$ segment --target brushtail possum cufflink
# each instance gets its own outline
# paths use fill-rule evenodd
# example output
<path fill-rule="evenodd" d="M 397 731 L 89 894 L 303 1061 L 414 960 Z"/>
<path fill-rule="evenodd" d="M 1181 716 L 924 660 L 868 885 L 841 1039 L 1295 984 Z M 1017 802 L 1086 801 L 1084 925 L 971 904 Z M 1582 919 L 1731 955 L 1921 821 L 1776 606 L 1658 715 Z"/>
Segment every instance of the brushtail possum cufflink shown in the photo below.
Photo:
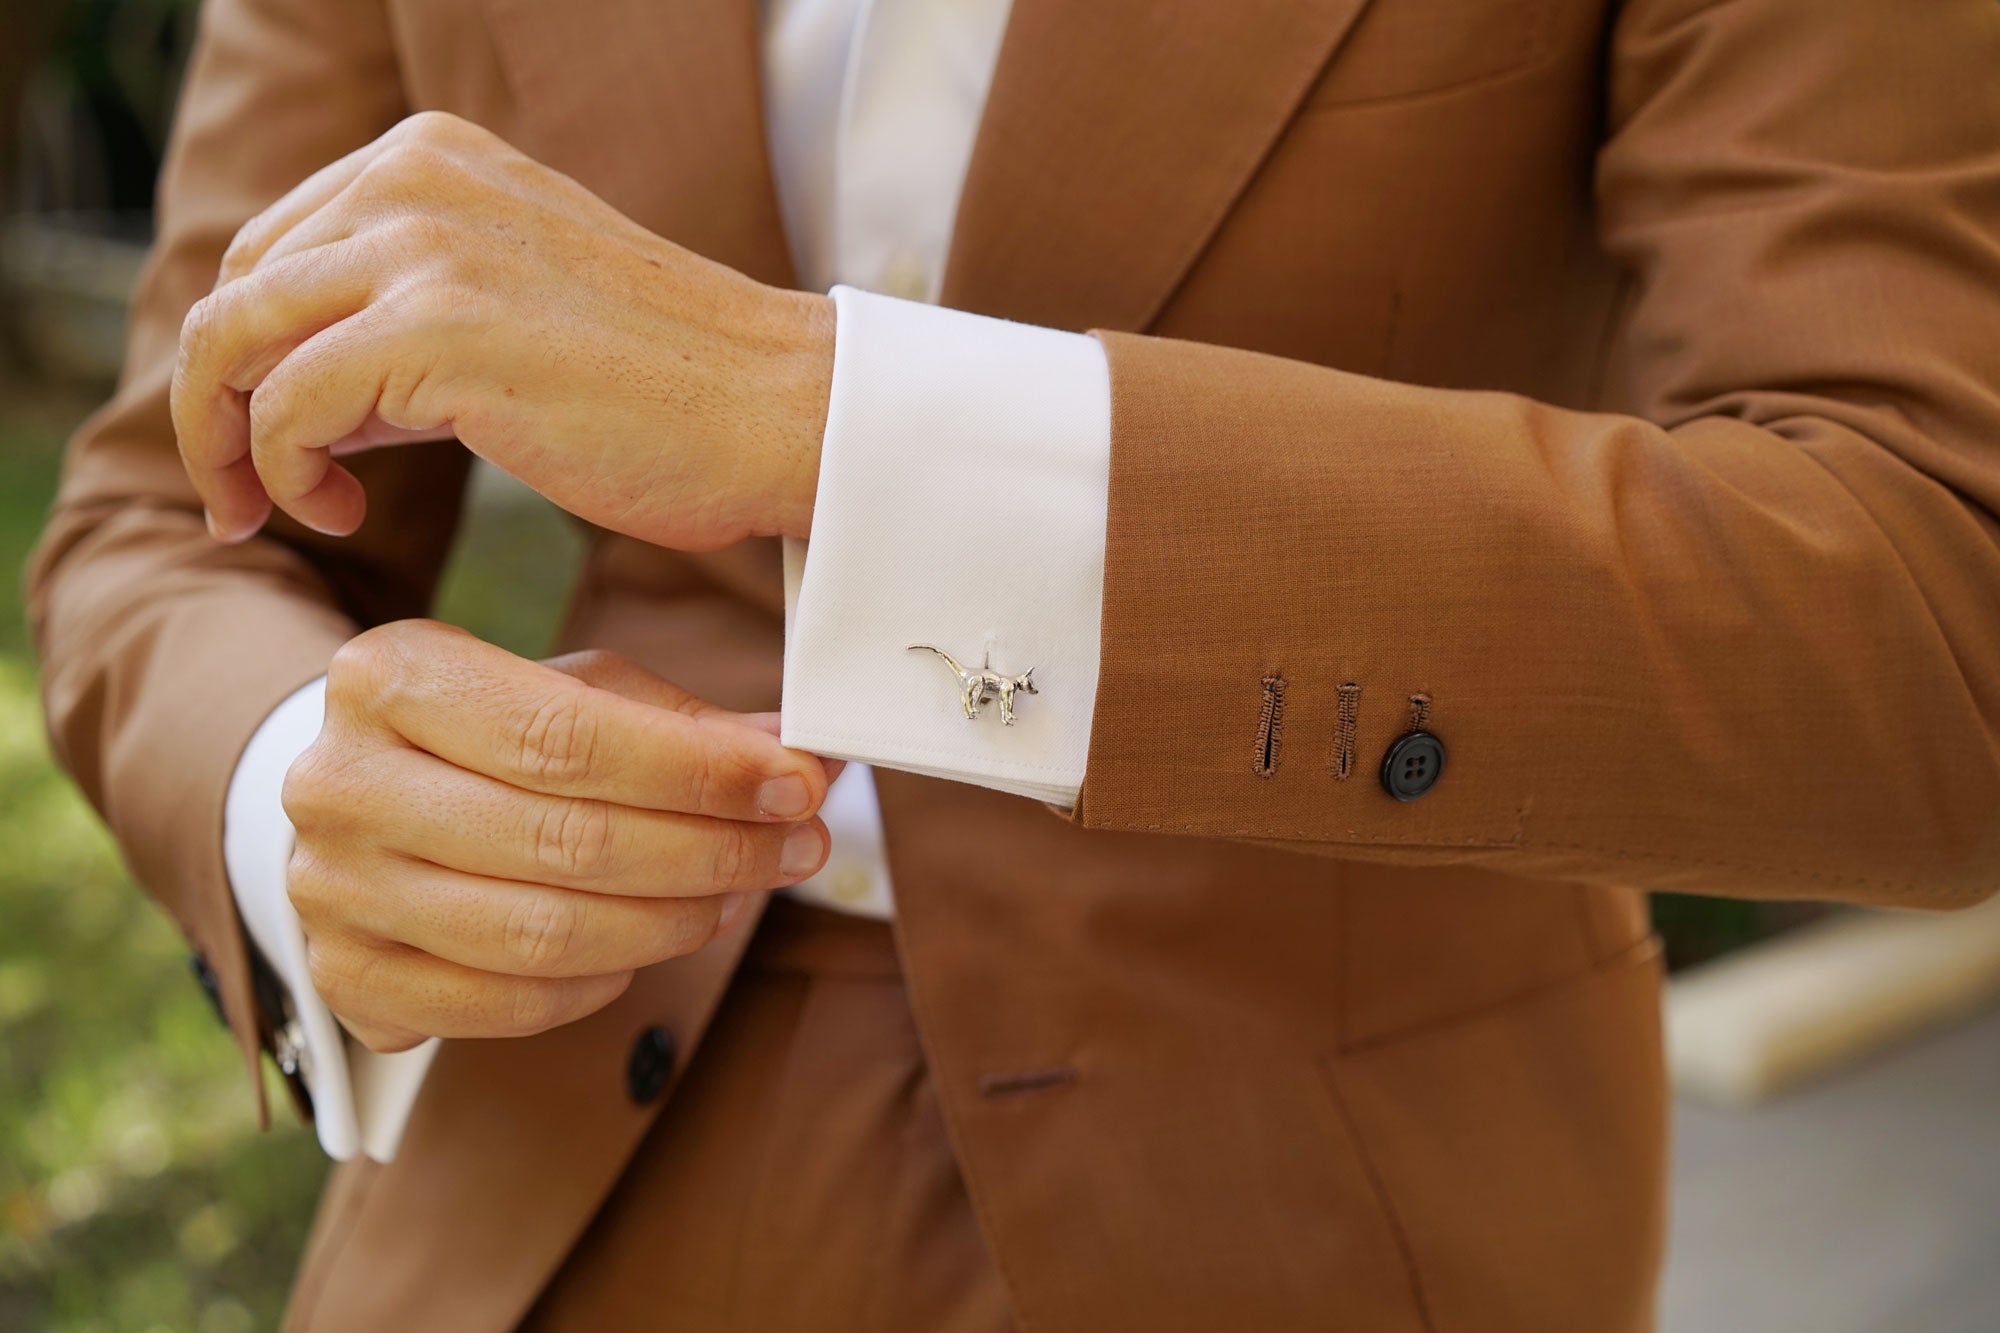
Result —
<path fill-rule="evenodd" d="M 928 651 L 940 658 L 959 680 L 961 709 L 966 720 L 977 720 L 982 704 L 997 697 L 1003 725 L 1012 725 L 1015 719 L 1014 702 L 1017 693 L 1038 694 L 1033 678 L 1034 667 L 1018 675 L 1003 674 L 990 668 L 990 652 L 984 664 L 976 669 L 963 667 L 953 656 L 942 649 L 928 644 L 914 644 L 907 646 L 910 651 Z"/>

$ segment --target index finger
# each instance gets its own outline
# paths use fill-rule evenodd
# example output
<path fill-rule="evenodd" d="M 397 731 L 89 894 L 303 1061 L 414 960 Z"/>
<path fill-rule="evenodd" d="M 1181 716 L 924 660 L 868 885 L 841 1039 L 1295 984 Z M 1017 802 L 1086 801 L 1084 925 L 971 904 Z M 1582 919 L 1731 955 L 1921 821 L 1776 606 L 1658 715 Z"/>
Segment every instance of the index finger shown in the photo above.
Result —
<path fill-rule="evenodd" d="M 395 650 L 406 658 L 384 674 L 380 664 L 365 664 L 361 681 L 337 658 L 329 676 L 329 691 L 359 688 L 369 692 L 372 715 L 406 741 L 453 764 L 530 791 L 733 820 L 792 820 L 806 818 L 823 802 L 828 780 L 823 765 L 812 755 L 788 749 L 767 732 L 684 695 L 679 707 L 624 697 L 440 625 L 428 633 L 413 633 Z"/>
<path fill-rule="evenodd" d="M 254 532 L 271 510 L 271 499 L 254 457 L 249 394 L 290 351 L 367 305 L 378 276 L 367 261 L 339 246 L 299 256 L 215 291 L 191 308 L 184 322 L 169 394 L 169 405 L 178 448 L 189 479 L 210 517 L 211 532 L 229 540 Z"/>
<path fill-rule="evenodd" d="M 215 287 L 220 287 L 254 271 L 264 255 L 293 229 L 345 190 L 387 147 L 386 136 L 367 143 L 313 173 L 239 228 L 221 258 Z"/>

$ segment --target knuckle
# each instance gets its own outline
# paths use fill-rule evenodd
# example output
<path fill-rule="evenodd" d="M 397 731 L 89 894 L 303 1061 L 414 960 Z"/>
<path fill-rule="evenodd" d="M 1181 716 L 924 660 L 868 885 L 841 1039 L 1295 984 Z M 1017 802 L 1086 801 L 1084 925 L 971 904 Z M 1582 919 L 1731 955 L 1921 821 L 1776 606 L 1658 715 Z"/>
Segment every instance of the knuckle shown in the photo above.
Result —
<path fill-rule="evenodd" d="M 406 177 L 432 160 L 436 150 L 430 145 L 435 141 L 431 133 L 420 128 L 425 122 L 420 121 L 395 143 L 386 148 L 371 166 L 379 169 L 379 174 L 394 177 Z"/>
<path fill-rule="evenodd" d="M 582 780 L 596 769 L 598 741 L 597 728 L 579 700 L 573 696 L 561 695 L 542 700 L 534 706 L 521 733 L 518 765 L 530 779 L 558 783 L 571 783 Z"/>
<path fill-rule="evenodd" d="M 379 709 L 408 693 L 424 654 L 422 650 L 426 622 L 402 621 L 373 628 L 341 645 L 330 661 L 327 675 L 329 698 L 337 695 L 346 703 L 364 710 Z"/>
<path fill-rule="evenodd" d="M 368 751 L 324 732 L 290 766 L 280 784 L 280 804 L 300 843 L 310 843 L 366 826 L 366 820 L 379 803 L 366 763 Z"/>
<path fill-rule="evenodd" d="M 419 653 L 427 649 L 435 649 L 441 641 L 453 637 L 462 636 L 463 632 L 435 620 L 420 618 L 410 618 L 385 623 L 368 631 L 367 636 L 402 652 Z"/>
<path fill-rule="evenodd" d="M 275 375 L 267 378 L 253 390 L 249 398 L 247 414 L 249 421 L 253 453 L 260 461 L 260 474 L 268 489 L 274 480 L 261 465 L 269 462 L 269 449 L 283 443 L 289 433 L 287 427 L 292 415 L 292 397 L 286 390 L 286 378 Z"/>
<path fill-rule="evenodd" d="M 346 1012 L 359 1001 L 370 997 L 372 979 L 377 971 L 377 962 L 367 949 L 344 943 L 336 944 L 323 939 L 309 938 L 307 944 L 308 973 L 314 988 L 328 1006 L 338 1012 Z"/>
<path fill-rule="evenodd" d="M 331 656 L 326 673 L 328 690 L 344 692 L 354 686 L 371 681 L 378 670 L 383 640 L 378 631 L 370 630 L 349 639 L 340 645 Z"/>
<path fill-rule="evenodd" d="M 523 975 L 558 975 L 574 956 L 582 931 L 581 911 L 565 897 L 534 893 L 522 899 L 509 913 L 505 924 L 504 947 L 507 955 Z"/>
<path fill-rule="evenodd" d="M 547 871 L 566 878 L 588 878 L 599 872 L 610 860 L 614 831 L 610 809 L 598 801 L 579 798 L 552 798 L 544 807 L 537 823 L 535 840 L 538 863 Z"/>
<path fill-rule="evenodd" d="M 301 921 L 310 922 L 318 920 L 325 914 L 331 895 L 325 867 L 303 847 L 296 847 L 288 863 L 285 886 L 288 900 Z"/>
<path fill-rule="evenodd" d="M 454 141 L 462 137 L 468 125 L 462 118 L 451 113 L 436 109 L 424 109 L 409 114 L 396 127 L 397 134 L 404 140 L 439 143 Z"/>
<path fill-rule="evenodd" d="M 390 658 L 394 655 L 388 638 L 376 631 L 370 631 L 347 641 L 333 654 L 326 674 L 329 697 L 361 702 L 372 699 L 397 672 Z"/>
<path fill-rule="evenodd" d="M 453 338 L 478 318 L 470 313 L 478 310 L 484 300 L 475 283 L 461 282 L 452 273 L 436 271 L 460 266 L 466 261 L 451 251 L 449 242 L 422 242 L 442 257 L 439 263 L 424 265 L 402 278 L 383 304 L 397 327 L 424 332 L 426 340 Z M 435 373 L 436 360 L 419 346 L 410 357 L 398 363 L 383 389 L 382 411 L 392 415 L 412 410 L 413 399 Z"/>
<path fill-rule="evenodd" d="M 219 274 L 225 281 L 250 270 L 252 255 L 260 251 L 266 228 L 261 214 L 239 228 L 224 251 L 219 267 Z"/>
<path fill-rule="evenodd" d="M 179 341 L 183 359 L 198 359 L 212 346 L 222 304 L 219 292 L 210 292 L 195 301 L 189 308 L 182 322 Z"/>
<path fill-rule="evenodd" d="M 281 807 L 296 830 L 303 832 L 313 827 L 334 783 L 322 741 L 316 741 L 304 750 L 287 770 L 282 782 L 280 792 Z"/>
<path fill-rule="evenodd" d="M 402 137 L 387 147 L 363 168 L 356 179 L 357 195 L 364 201 L 396 200 L 404 197 L 414 185 L 428 174 L 435 151 L 414 138 Z"/>
<path fill-rule="evenodd" d="M 330 658 L 326 674 L 329 691 L 343 691 L 371 675 L 375 667 L 375 658 L 381 643 L 380 630 L 369 630 L 348 639 L 338 647 Z"/>
<path fill-rule="evenodd" d="M 684 771 L 687 793 L 686 804 L 689 811 L 700 812 L 713 809 L 715 800 L 720 794 L 716 755 L 711 747 L 696 744 L 687 750 Z"/>

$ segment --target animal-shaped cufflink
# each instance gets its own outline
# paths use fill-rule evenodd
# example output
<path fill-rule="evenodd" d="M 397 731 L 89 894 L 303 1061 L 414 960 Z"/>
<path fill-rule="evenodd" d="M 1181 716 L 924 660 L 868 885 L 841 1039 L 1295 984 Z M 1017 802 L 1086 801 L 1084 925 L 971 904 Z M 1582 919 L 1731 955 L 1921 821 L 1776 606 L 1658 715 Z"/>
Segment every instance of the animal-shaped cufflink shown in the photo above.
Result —
<path fill-rule="evenodd" d="M 1032 668 L 1018 675 L 1007 675 L 990 669 L 990 651 L 985 662 L 979 669 L 966 669 L 946 651 L 928 644 L 908 645 L 910 651 L 925 650 L 938 655 L 960 680 L 962 714 L 970 721 L 978 717 L 981 704 L 994 697 L 998 697 L 1003 725 L 1013 725 L 1015 718 L 1013 706 L 1016 693 L 1037 694 Z"/>

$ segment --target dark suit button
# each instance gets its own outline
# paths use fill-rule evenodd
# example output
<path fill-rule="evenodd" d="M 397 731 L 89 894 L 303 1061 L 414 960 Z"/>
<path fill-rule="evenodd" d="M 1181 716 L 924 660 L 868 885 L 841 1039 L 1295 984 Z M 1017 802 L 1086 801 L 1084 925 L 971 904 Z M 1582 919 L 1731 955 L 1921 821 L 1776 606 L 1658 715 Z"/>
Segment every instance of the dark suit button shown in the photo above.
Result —
<path fill-rule="evenodd" d="M 1396 739 L 1385 754 L 1380 771 L 1380 783 L 1390 795 L 1400 801 L 1414 801 L 1429 792 L 1441 776 L 1446 756 L 1442 743 L 1430 733 L 1419 730 L 1409 732 Z"/>
<path fill-rule="evenodd" d="M 635 1104 L 646 1105 L 658 1099 L 670 1078 L 675 1060 L 675 1043 L 670 1033 L 658 1026 L 649 1026 L 640 1033 L 632 1048 L 626 1073 L 628 1095 Z"/>
<path fill-rule="evenodd" d="M 196 952 L 190 956 L 190 965 L 195 977 L 215 1012 L 218 1021 L 227 1022 L 221 996 L 219 980 L 203 954 Z"/>

